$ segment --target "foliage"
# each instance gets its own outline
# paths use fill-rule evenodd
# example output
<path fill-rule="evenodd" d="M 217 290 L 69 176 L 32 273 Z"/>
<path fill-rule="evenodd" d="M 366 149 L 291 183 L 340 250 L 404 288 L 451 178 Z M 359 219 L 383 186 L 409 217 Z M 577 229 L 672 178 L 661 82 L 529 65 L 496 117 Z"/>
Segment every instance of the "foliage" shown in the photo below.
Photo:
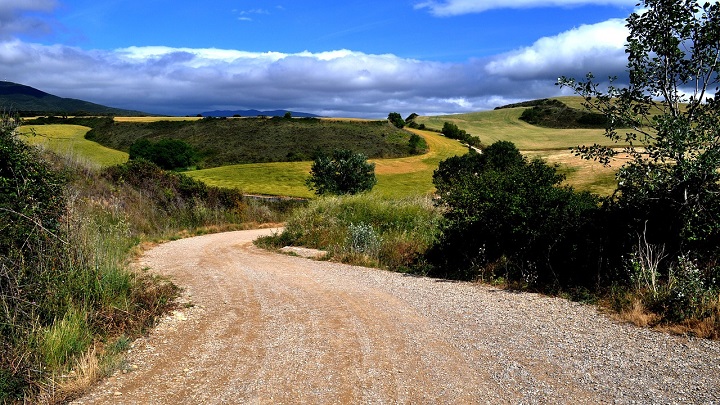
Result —
<path fill-rule="evenodd" d="M 307 179 L 306 183 L 311 190 L 315 190 L 316 195 L 331 194 L 335 195 L 354 194 L 371 190 L 377 182 L 374 171 L 375 165 L 368 162 L 365 155 L 347 150 L 335 150 L 331 156 L 320 154 L 314 161 L 311 168 L 311 176 Z"/>
<path fill-rule="evenodd" d="M 162 139 L 157 142 L 153 142 L 145 138 L 141 138 L 136 141 L 129 147 L 129 160 L 144 159 L 154 163 L 166 170 L 171 170 L 191 167 L 198 162 L 199 158 L 197 153 L 190 145 L 183 141 L 175 139 Z"/>
<path fill-rule="evenodd" d="M 470 135 L 464 130 L 460 129 L 457 125 L 449 122 L 445 122 L 441 131 L 443 135 L 451 139 L 456 139 L 468 144 L 469 145 L 478 147 L 480 144 L 480 140 L 478 137 Z"/>
<path fill-rule="evenodd" d="M 440 240 L 426 255 L 433 266 L 429 274 L 436 276 L 465 279 L 501 277 L 528 285 L 591 285 L 596 275 L 585 268 L 583 259 L 593 252 L 587 234 L 598 206 L 598 199 L 588 193 L 577 193 L 572 188 L 560 185 L 563 179 L 556 169 L 537 159 L 528 160 L 509 142 L 498 142 L 488 147 L 483 154 L 471 153 L 442 161 L 434 175 L 441 206 L 445 209 Z"/>
<path fill-rule="evenodd" d="M 614 141 L 628 144 L 622 151 L 599 145 L 577 147 L 577 152 L 587 159 L 595 159 L 607 165 L 620 153 L 629 155 L 630 159 L 618 172 L 619 185 L 614 203 L 616 209 L 629 219 L 625 231 L 629 241 L 646 227 L 652 243 L 664 246 L 670 258 L 689 252 L 706 263 L 714 263 L 718 258 L 717 247 L 720 243 L 720 158 L 720 105 L 718 101 L 718 55 L 720 51 L 720 30 L 717 23 L 720 11 L 719 3 L 707 3 L 701 6 L 695 0 L 674 2 L 649 0 L 643 2 L 644 11 L 630 16 L 626 22 L 630 32 L 627 48 L 630 82 L 628 87 L 615 87 L 612 83 L 604 93 L 590 73 L 584 82 L 561 77 L 561 85 L 570 86 L 585 98 L 587 107 L 601 112 L 609 118 L 605 136 Z M 632 129 L 622 134 L 617 130 L 624 126 Z M 664 268 L 668 270 L 670 263 L 666 262 Z"/>
<path fill-rule="evenodd" d="M 627 19 L 629 34 L 626 50 L 628 57 L 629 83 L 628 87 L 616 87 L 614 77 L 605 92 L 590 73 L 583 82 L 562 77 L 559 84 L 571 87 L 585 98 L 587 108 L 598 111 L 607 117 L 606 137 L 614 142 L 627 145 L 621 150 L 602 145 L 580 146 L 577 151 L 581 156 L 608 164 L 621 154 L 630 158 L 618 172 L 618 187 L 613 200 L 607 205 L 612 217 L 618 220 L 616 229 L 619 248 L 611 251 L 617 255 L 632 253 L 629 267 L 634 290 L 642 299 L 644 305 L 660 314 L 663 319 L 675 322 L 690 318 L 698 320 L 710 315 L 713 304 L 716 312 L 720 254 L 717 249 L 720 242 L 720 115 L 718 66 L 720 51 L 720 4 L 691 1 L 644 0 L 641 4 L 642 8 Z M 642 239 L 641 248 L 634 248 L 635 239 Z M 662 256 L 653 258 L 653 252 L 662 252 Z M 707 296 L 716 297 L 708 301 Z"/>
<path fill-rule="evenodd" d="M 388 116 L 388 121 L 398 128 L 403 128 L 406 124 L 406 123 L 402 118 L 400 114 L 396 112 L 390 112 Z"/>
<path fill-rule="evenodd" d="M 415 155 L 416 154 L 420 154 L 426 152 L 428 148 L 426 141 L 420 136 L 416 134 L 412 134 L 408 142 L 408 146 L 411 154 Z"/>
<path fill-rule="evenodd" d="M 436 238 L 440 215 L 427 197 L 389 200 L 368 193 L 351 196 L 326 197 L 309 202 L 308 207 L 298 210 L 290 217 L 282 234 L 269 238 L 263 242 L 279 247 L 290 245 L 298 245 L 327 250 L 333 259 L 362 264 L 376 265 L 397 271 L 406 271 L 415 265 L 427 248 Z"/>

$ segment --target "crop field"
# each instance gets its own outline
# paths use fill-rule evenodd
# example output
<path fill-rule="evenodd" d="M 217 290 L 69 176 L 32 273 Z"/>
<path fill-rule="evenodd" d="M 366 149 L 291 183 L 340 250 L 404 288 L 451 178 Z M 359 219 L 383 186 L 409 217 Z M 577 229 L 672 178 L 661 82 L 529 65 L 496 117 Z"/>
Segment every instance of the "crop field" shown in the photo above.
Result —
<path fill-rule="evenodd" d="M 92 141 L 87 140 L 83 137 L 91 129 L 85 126 L 71 125 L 59 125 L 36 125 L 22 126 L 19 131 L 26 136 L 26 140 L 31 144 L 42 146 L 58 153 L 68 155 L 87 164 L 101 166 L 109 166 L 126 162 L 128 159 L 128 154 L 124 152 L 109 148 Z"/>

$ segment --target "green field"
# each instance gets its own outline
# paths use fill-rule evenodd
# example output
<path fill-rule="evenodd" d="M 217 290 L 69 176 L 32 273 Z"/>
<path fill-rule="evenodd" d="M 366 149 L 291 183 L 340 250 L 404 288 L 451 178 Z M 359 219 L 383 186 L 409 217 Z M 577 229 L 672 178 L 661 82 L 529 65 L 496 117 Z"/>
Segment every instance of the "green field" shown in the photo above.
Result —
<path fill-rule="evenodd" d="M 423 123 L 431 128 L 441 128 L 446 121 L 454 123 L 471 134 L 479 136 L 484 145 L 488 145 L 498 140 L 513 141 L 526 156 L 543 158 L 551 164 L 557 163 L 571 185 L 601 194 L 610 194 L 615 188 L 614 173 L 620 163 L 613 168 L 606 168 L 594 162 L 580 159 L 571 153 L 570 148 L 578 145 L 595 143 L 611 145 L 601 129 L 552 129 L 533 126 L 518 119 L 524 108 L 509 108 L 468 114 L 416 118 L 418 123 Z M 186 172 L 189 176 L 212 185 L 240 189 L 247 193 L 304 197 L 314 196 L 304 183 L 309 174 L 311 161 L 257 163 L 229 165 L 194 171 Z M 455 140 L 448 139 L 435 132 L 412 130 L 425 139 L 430 151 L 424 155 L 385 159 L 371 159 L 376 165 L 377 185 L 372 192 L 381 196 L 399 197 L 433 192 L 432 174 L 440 161 L 448 157 L 465 153 L 467 149 Z M 83 139 L 88 127 L 72 125 L 23 126 L 23 131 L 35 130 L 41 136 L 29 137 L 30 142 L 44 144 L 53 150 L 74 155 L 78 158 L 103 166 L 121 163 L 127 160 L 127 154 Z M 580 107 L 581 98 L 569 97 L 560 100 L 573 107 Z M 156 122 L 151 118 L 143 117 L 142 122 Z M 347 120 L 347 122 L 364 122 L 361 120 Z"/>
<path fill-rule="evenodd" d="M 567 176 L 567 183 L 581 189 L 605 195 L 612 193 L 616 185 L 614 176 L 617 168 L 621 162 L 610 168 L 603 167 L 598 163 L 581 159 L 570 152 L 570 148 L 580 145 L 590 145 L 595 144 L 622 147 L 622 144 L 615 144 L 606 137 L 603 129 L 562 129 L 544 128 L 531 125 L 518 119 L 526 107 L 518 107 L 464 114 L 426 117 L 419 117 L 415 120 L 430 128 L 441 129 L 445 122 L 450 122 L 474 136 L 478 136 L 485 146 L 500 140 L 512 141 L 526 156 L 542 158 L 549 163 L 561 165 L 560 171 Z M 581 108 L 582 99 L 578 97 L 560 97 L 559 100 L 574 108 Z"/>
<path fill-rule="evenodd" d="M 24 135 L 26 140 L 31 144 L 41 146 L 58 153 L 69 156 L 86 164 L 101 166 L 109 166 L 126 162 L 129 158 L 127 153 L 106 147 L 94 142 L 86 140 L 84 136 L 91 128 L 75 125 L 29 125 L 20 127 L 19 133 Z"/>
<path fill-rule="evenodd" d="M 402 197 L 433 192 L 432 174 L 440 161 L 448 157 L 465 153 L 468 150 L 457 141 L 446 138 L 436 133 L 425 131 L 413 131 L 424 137 L 431 151 L 423 155 L 391 159 L 371 159 L 376 165 L 377 184 L 372 192 L 382 196 L 393 197 Z M 309 175 L 311 162 L 286 162 L 278 163 L 234 165 L 188 172 L 185 174 L 214 186 L 237 187 L 248 193 L 284 195 L 302 197 L 312 197 L 313 193 L 306 188 L 304 181 Z"/>

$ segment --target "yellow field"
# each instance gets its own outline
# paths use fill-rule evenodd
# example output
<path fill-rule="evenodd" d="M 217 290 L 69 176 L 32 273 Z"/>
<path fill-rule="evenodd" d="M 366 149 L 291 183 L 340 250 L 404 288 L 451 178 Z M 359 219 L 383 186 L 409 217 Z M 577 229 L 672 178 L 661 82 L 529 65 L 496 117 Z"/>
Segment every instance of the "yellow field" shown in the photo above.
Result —
<path fill-rule="evenodd" d="M 124 152 L 108 148 L 95 142 L 86 140 L 84 136 L 91 129 L 83 126 L 71 125 L 30 125 L 20 127 L 19 133 L 23 134 L 28 143 L 44 147 L 60 154 L 67 155 L 88 165 L 93 166 L 109 166 L 126 162 L 128 159 L 128 154 Z"/>

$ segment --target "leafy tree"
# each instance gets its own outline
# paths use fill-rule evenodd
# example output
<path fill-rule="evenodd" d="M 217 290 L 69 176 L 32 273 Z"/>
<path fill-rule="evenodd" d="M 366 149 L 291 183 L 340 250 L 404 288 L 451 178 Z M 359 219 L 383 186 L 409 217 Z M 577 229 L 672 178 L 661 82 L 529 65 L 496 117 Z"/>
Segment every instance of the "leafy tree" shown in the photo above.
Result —
<path fill-rule="evenodd" d="M 664 245 L 668 254 L 693 251 L 710 263 L 718 259 L 717 247 L 720 243 L 720 114 L 718 67 L 720 50 L 720 5 L 716 2 L 700 4 L 695 1 L 642 0 L 642 11 L 632 14 L 627 20 L 629 35 L 626 50 L 628 56 L 629 82 L 628 87 L 616 87 L 614 77 L 605 92 L 589 73 L 583 82 L 562 77 L 558 84 L 571 87 L 585 98 L 587 107 L 602 113 L 609 119 L 605 135 L 615 142 L 629 145 L 621 151 L 600 145 L 577 147 L 577 154 L 608 164 L 621 152 L 631 157 L 616 174 L 619 183 L 613 205 L 627 220 L 626 229 L 629 240 L 644 232 L 651 244 Z M 630 128 L 621 134 L 618 128 Z"/>
<path fill-rule="evenodd" d="M 453 278 L 470 279 L 483 276 L 492 277 L 501 276 L 516 281 L 547 284 L 591 284 L 593 273 L 584 268 L 583 263 L 592 250 L 588 248 L 591 244 L 585 234 L 597 208 L 597 199 L 588 193 L 576 193 L 572 188 L 560 185 L 564 178 L 540 159 L 527 160 L 511 142 L 497 142 L 489 147 L 481 154 L 473 152 L 442 161 L 433 176 L 440 202 L 445 208 L 441 237 L 427 256 L 433 267 L 430 275 Z"/>
<path fill-rule="evenodd" d="M 388 116 L 388 120 L 395 126 L 398 128 L 403 128 L 406 124 L 399 113 L 395 112 L 391 112 Z"/>
<path fill-rule="evenodd" d="M 354 194 L 371 190 L 377 182 L 374 171 L 375 165 L 368 162 L 365 155 L 347 150 L 335 150 L 331 156 L 320 154 L 314 159 L 311 169 L 310 176 L 306 181 L 307 186 L 318 195 L 331 194 L 337 195 Z"/>

